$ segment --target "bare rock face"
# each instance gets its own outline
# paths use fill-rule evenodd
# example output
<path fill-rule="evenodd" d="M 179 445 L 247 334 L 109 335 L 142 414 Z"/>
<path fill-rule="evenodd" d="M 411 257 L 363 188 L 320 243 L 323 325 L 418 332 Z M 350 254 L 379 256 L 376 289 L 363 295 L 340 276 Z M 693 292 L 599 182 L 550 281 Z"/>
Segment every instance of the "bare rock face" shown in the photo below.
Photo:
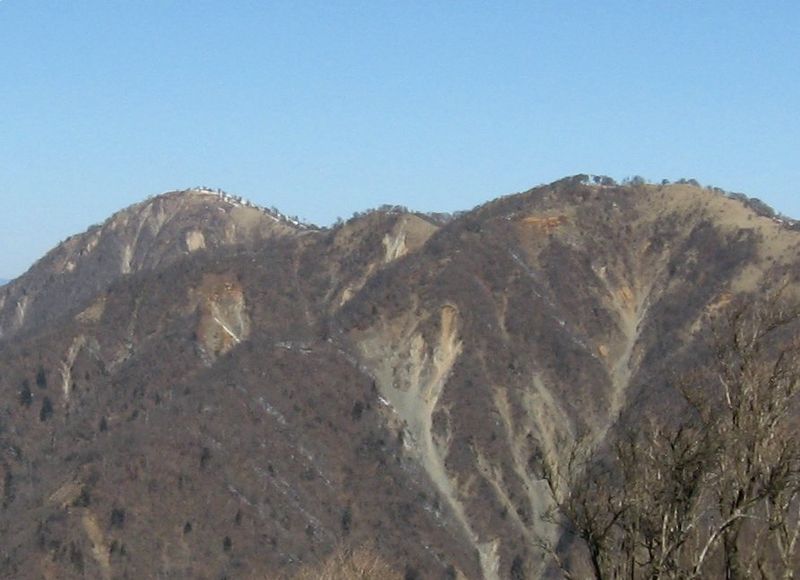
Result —
<path fill-rule="evenodd" d="M 371 546 L 409 578 L 520 578 L 552 575 L 538 547 L 543 539 L 557 545 L 565 533 L 545 517 L 552 500 L 541 473 L 543 458 L 558 465 L 571 442 L 583 435 L 601 449 L 622 425 L 634 425 L 644 414 L 670 408 L 676 398 L 667 378 L 703 353 L 706 316 L 739 293 L 756 291 L 764 280 L 779 278 L 798 284 L 800 234 L 721 195 L 692 186 L 594 186 L 570 179 L 490 202 L 450 221 L 399 211 L 374 211 L 329 230 L 309 229 L 229 197 L 202 190 L 169 193 L 120 212 L 98 227 L 64 242 L 19 279 L 0 289 L 0 447 L 2 576 L 23 578 L 274 577 L 323 560 L 341 546 Z"/>
<path fill-rule="evenodd" d="M 199 318 L 196 330 L 197 343 L 205 359 L 210 363 L 220 356 L 225 354 L 243 341 L 247 339 L 250 333 L 250 320 L 247 311 L 243 289 L 236 281 L 217 276 L 205 276 L 200 287 L 190 292 L 190 303 L 196 302 Z"/>

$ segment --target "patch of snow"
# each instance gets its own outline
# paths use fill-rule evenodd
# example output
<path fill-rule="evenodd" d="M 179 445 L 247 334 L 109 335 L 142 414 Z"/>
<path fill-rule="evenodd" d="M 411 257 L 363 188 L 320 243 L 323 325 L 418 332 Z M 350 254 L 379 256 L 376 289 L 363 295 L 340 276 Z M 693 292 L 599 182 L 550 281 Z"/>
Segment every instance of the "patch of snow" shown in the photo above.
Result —
<path fill-rule="evenodd" d="M 284 426 L 288 424 L 284 416 L 277 410 L 265 401 L 263 397 L 258 397 L 257 401 L 262 408 L 266 412 L 277 420 L 279 424 Z"/>
<path fill-rule="evenodd" d="M 275 342 L 275 346 L 285 350 L 298 351 L 302 354 L 308 354 L 314 351 L 313 350 L 308 343 L 300 342 L 296 343 L 287 341 L 281 341 L 276 343 Z"/>
<path fill-rule="evenodd" d="M 201 195 L 214 196 L 235 207 L 256 209 L 266 216 L 279 223 L 285 223 L 290 224 L 299 229 L 303 229 L 307 230 L 316 228 L 297 219 L 286 215 L 274 208 L 268 209 L 258 205 L 240 196 L 230 194 L 220 189 L 214 189 L 203 186 L 199 186 L 185 190 L 188 192 Z"/>
<path fill-rule="evenodd" d="M 238 344 L 242 341 L 226 324 L 221 321 L 218 317 L 214 316 L 213 318 L 226 333 Z"/>

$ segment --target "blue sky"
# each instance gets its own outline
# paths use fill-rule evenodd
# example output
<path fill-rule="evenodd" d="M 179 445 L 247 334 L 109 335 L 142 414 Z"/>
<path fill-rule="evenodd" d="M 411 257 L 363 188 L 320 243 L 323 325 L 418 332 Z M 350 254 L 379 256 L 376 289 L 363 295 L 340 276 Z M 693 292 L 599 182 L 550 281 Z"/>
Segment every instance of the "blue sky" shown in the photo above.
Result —
<path fill-rule="evenodd" d="M 383 203 L 397 203 L 423 210 L 467 209 L 487 199 L 580 172 L 607 174 L 617 178 L 640 174 L 651 180 L 689 178 L 761 198 L 788 215 L 800 218 L 800 3 L 793 1 L 682 0 L 590 1 L 405 1 L 0 0 L 0 277 L 16 276 L 62 239 L 151 194 L 196 185 L 218 187 L 322 224 Z"/>

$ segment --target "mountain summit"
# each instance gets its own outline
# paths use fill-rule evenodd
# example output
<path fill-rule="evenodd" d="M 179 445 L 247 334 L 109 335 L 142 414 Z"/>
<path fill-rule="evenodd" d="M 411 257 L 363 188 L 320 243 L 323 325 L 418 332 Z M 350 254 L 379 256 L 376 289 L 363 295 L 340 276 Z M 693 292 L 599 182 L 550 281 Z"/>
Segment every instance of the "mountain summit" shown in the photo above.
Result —
<path fill-rule="evenodd" d="M 250 246 L 269 238 L 300 234 L 309 228 L 283 216 L 217 190 L 196 188 L 165 193 L 116 213 L 101 225 L 92 227 L 84 233 L 67 239 L 41 259 L 0 296 L 0 337 L 9 337 L 29 322 L 31 327 L 47 321 L 97 293 L 122 276 L 163 268 L 186 256 L 199 251 L 211 252 L 227 247 Z"/>
<path fill-rule="evenodd" d="M 574 548 L 570 534 L 546 517 L 553 498 L 543 474 L 544 465 L 566 461 L 565 452 L 578 437 L 607 448 L 621 428 L 676 407 L 676 393 L 669 378 L 698 362 L 709 312 L 778 278 L 798 284 L 800 235 L 787 220 L 759 214 L 740 200 L 691 185 L 620 185 L 578 176 L 498 199 L 446 220 L 398 209 L 368 212 L 330 229 L 314 229 L 220 193 L 202 189 L 167 193 L 128 208 L 56 247 L 21 277 L 0 289 L 0 391 L 3 575 L 21 578 L 274 577 L 323 560 L 339 546 L 370 546 L 407 578 L 528 578 L 557 574 L 541 546 L 554 544 L 567 559 Z"/>

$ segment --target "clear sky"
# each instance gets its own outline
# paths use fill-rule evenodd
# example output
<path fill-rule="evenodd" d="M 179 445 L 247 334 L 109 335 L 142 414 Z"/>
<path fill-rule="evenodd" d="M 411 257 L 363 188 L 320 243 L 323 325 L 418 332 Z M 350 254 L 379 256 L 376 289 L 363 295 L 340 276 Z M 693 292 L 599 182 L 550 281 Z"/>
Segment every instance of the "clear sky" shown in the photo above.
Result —
<path fill-rule="evenodd" d="M 800 218 L 800 3 L 796 0 L 473 1 L 469 0 L 260 1 L 223 0 L 0 0 L 0 277 L 16 276 L 62 239 L 151 194 L 200 184 L 220 188 L 321 224 L 382 203 L 398 203 L 422 210 L 464 210 L 488 199 L 576 173 L 600 173 L 619 178 L 639 174 L 651 180 L 689 178 L 761 198 L 788 215 Z"/>

